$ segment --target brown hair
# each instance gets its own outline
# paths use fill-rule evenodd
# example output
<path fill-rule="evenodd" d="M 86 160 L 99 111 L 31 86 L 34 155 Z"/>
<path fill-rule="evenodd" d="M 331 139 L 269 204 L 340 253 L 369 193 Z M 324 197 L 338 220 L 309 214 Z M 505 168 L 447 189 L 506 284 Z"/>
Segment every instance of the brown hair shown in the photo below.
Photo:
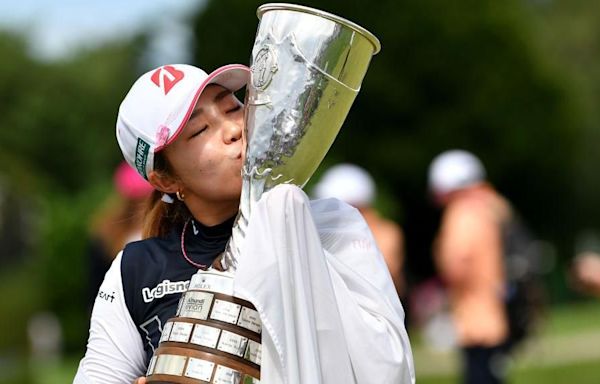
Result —
<path fill-rule="evenodd" d="M 167 203 L 162 200 L 163 191 L 154 190 L 148 201 L 146 209 L 142 233 L 142 238 L 159 237 L 164 237 L 175 227 L 180 227 L 192 216 L 185 204 L 177 199 L 173 196 L 173 203 Z M 154 166 L 154 170 L 166 176 L 174 177 L 175 175 L 165 156 L 161 152 L 155 153 Z"/>

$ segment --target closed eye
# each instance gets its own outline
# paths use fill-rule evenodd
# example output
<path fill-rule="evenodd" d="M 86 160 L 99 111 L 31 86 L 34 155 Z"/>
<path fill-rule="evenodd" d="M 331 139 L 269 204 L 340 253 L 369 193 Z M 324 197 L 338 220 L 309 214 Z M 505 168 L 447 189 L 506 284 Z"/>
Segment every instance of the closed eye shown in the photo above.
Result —
<path fill-rule="evenodd" d="M 208 129 L 208 125 L 206 125 L 191 135 L 190 138 L 191 139 L 199 135 Z"/>
<path fill-rule="evenodd" d="M 242 106 L 238 104 L 235 107 L 226 111 L 227 114 L 232 113 L 234 113 L 240 110 L 241 110 Z"/>

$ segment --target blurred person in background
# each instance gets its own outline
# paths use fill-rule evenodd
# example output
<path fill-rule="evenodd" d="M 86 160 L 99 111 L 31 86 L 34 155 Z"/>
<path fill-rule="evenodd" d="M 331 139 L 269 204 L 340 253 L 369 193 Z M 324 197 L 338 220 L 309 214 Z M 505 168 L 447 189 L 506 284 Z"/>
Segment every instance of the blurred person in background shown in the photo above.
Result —
<path fill-rule="evenodd" d="M 574 288 L 584 293 L 595 296 L 600 297 L 600 254 L 593 251 L 586 251 L 578 254 L 575 258 L 571 272 L 571 277 Z"/>
<path fill-rule="evenodd" d="M 509 282 L 508 271 L 513 269 L 509 266 L 509 254 L 523 253 L 529 242 L 521 239 L 528 239 L 518 222 L 509 202 L 486 181 L 486 172 L 480 160 L 474 154 L 461 150 L 452 150 L 441 153 L 433 160 L 429 169 L 429 188 L 436 203 L 444 209 L 438 234 L 433 248 L 434 260 L 439 274 L 448 292 L 457 343 L 463 350 L 464 382 L 470 384 L 502 383 L 505 379 L 509 352 L 512 344 L 523 336 L 519 316 L 527 311 L 527 307 L 512 307 L 509 302 L 521 302 L 521 287 L 517 286 L 519 292 L 511 293 L 512 286 Z M 520 277 L 526 278 L 526 270 L 519 270 Z M 513 318 L 511 312 L 519 315 Z"/>
<path fill-rule="evenodd" d="M 398 224 L 381 216 L 379 212 L 372 206 L 377 192 L 374 180 L 366 170 L 354 164 L 345 163 L 333 166 L 326 171 L 314 188 L 313 193 L 314 197 L 319 199 L 333 197 L 341 200 L 357 208 L 364 218 L 373 234 L 377 244 L 384 257 L 398 293 L 401 298 L 405 293 L 405 288 L 403 272 L 404 254 L 404 237 L 402 229 Z"/>
<path fill-rule="evenodd" d="M 114 191 L 107 199 L 92 219 L 90 239 L 88 249 L 89 273 L 89 289 L 88 304 L 91 309 L 105 274 L 114 259 L 127 243 L 142 239 L 143 209 L 154 188 L 130 166 L 124 161 L 119 164 L 114 173 L 113 179 Z"/>

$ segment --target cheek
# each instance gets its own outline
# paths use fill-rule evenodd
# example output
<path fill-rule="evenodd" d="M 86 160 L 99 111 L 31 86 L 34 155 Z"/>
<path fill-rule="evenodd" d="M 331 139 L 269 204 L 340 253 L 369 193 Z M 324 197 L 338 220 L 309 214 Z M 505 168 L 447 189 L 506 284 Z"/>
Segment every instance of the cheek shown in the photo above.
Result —
<path fill-rule="evenodd" d="M 207 143 L 190 152 L 189 160 L 191 165 L 193 163 L 197 171 L 210 173 L 210 172 L 214 171 L 214 167 L 218 165 L 219 153 L 219 149 L 210 143 Z"/>

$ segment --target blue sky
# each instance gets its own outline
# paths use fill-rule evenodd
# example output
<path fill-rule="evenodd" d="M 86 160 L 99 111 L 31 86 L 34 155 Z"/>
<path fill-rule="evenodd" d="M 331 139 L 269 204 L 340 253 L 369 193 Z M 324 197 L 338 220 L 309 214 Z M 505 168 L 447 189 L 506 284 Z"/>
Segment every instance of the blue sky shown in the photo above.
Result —
<path fill-rule="evenodd" d="M 37 57 L 50 60 L 67 56 L 80 47 L 93 46 L 104 41 L 130 35 L 144 27 L 149 27 L 155 34 L 155 48 L 159 50 L 169 47 L 172 52 L 166 52 L 165 55 L 185 54 L 174 52 L 183 49 L 190 36 L 189 31 L 182 21 L 186 14 L 193 12 L 203 5 L 204 0 L 98 0 L 94 1 L 78 0 L 0 0 L 0 28 L 25 34 L 30 42 L 31 53 Z"/>

